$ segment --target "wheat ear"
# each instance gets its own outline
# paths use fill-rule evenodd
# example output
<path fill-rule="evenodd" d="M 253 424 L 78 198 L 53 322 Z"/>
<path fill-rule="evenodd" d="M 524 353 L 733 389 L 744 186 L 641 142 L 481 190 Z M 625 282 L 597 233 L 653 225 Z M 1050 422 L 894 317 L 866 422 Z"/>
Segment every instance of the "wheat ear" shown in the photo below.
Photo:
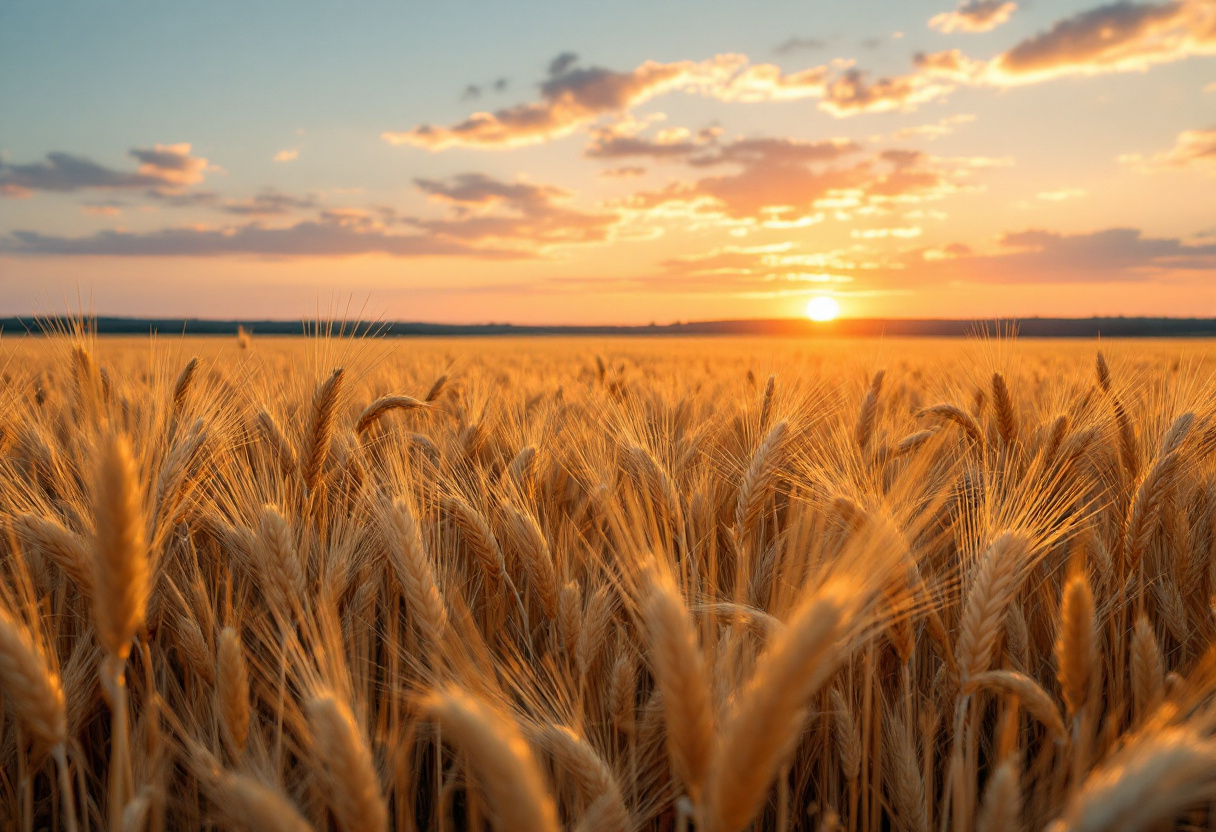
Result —
<path fill-rule="evenodd" d="M 985 790 L 975 832 L 1019 832 L 1023 829 L 1022 816 L 1022 797 L 1020 781 L 1020 766 L 1016 756 L 1011 756 L 1000 764 L 990 778 Z"/>
<path fill-rule="evenodd" d="M 975 689 L 992 688 L 1017 698 L 1025 709 L 1048 729 L 1052 736 L 1059 740 L 1066 739 L 1066 729 L 1057 705 L 1035 680 L 1021 673 L 1005 670 L 996 670 L 982 673 L 972 677 L 969 684 Z"/>
<path fill-rule="evenodd" d="M 150 571 L 138 475 L 128 440 L 116 434 L 102 448 L 94 499 L 95 541 L 93 610 L 97 638 L 112 658 L 124 662 L 129 654 L 131 641 L 144 619 L 150 584 Z"/>
<path fill-rule="evenodd" d="M 232 627 L 225 627 L 220 634 L 217 646 L 216 693 L 217 707 L 220 718 L 221 735 L 231 758 L 237 760 L 244 751 L 249 734 L 250 718 L 249 681 L 243 649 L 239 635 Z"/>
<path fill-rule="evenodd" d="M 356 423 L 356 432 L 360 434 L 364 433 L 384 415 L 393 410 L 405 410 L 428 407 L 427 403 L 410 397 L 402 395 L 391 395 L 379 398 L 368 405 L 359 416 Z"/>
<path fill-rule="evenodd" d="M 776 379 L 775 375 L 770 375 L 767 380 L 763 395 L 761 412 L 759 420 L 759 431 L 763 432 L 767 430 L 768 424 L 772 414 L 775 392 Z"/>
<path fill-rule="evenodd" d="M 559 770 L 571 775 L 579 789 L 588 799 L 589 807 L 587 815 L 594 815 L 595 821 L 594 829 L 606 832 L 627 832 L 630 828 L 630 817 L 615 776 L 607 763 L 586 740 L 565 726 L 545 725 L 534 731 L 535 743 L 551 754 Z"/>
<path fill-rule="evenodd" d="M 792 614 L 784 630 L 763 653 L 746 688 L 737 695 L 733 715 L 723 730 L 721 741 L 714 751 L 709 783 L 706 790 L 706 821 L 715 832 L 738 832 L 756 816 L 779 769 L 797 741 L 807 701 L 826 680 L 841 652 L 839 643 L 854 626 L 860 613 L 874 600 L 867 588 L 840 581 L 827 585 L 804 600 Z"/>
<path fill-rule="evenodd" d="M 1028 543 L 1021 534 L 1006 531 L 995 538 L 982 557 L 968 593 L 959 627 L 960 631 L 956 645 L 956 659 L 964 686 L 973 677 L 989 669 L 997 642 L 1004 625 L 1006 610 L 1017 588 L 1017 580 L 1028 552 Z"/>
<path fill-rule="evenodd" d="M 1077 715 L 1089 700 L 1092 680 L 1096 667 L 1096 627 L 1094 617 L 1094 599 L 1088 581 L 1082 572 L 1071 577 L 1065 587 L 1061 609 L 1060 629 L 1056 647 L 1059 680 L 1063 696 L 1070 715 Z"/>
<path fill-rule="evenodd" d="M 14 521 L 14 530 L 25 547 L 31 547 L 48 556 L 76 585 L 85 599 L 91 599 L 94 579 L 94 568 L 93 557 L 83 542 L 74 534 L 54 519 L 41 517 L 31 514 L 23 514 Z"/>
<path fill-rule="evenodd" d="M 302 473 L 305 486 L 311 494 L 319 485 L 332 438 L 335 417 L 345 371 L 339 368 L 334 370 L 330 377 L 319 385 L 314 396 L 302 459 Z"/>
<path fill-rule="evenodd" d="M 500 546 L 484 516 L 461 497 L 452 495 L 443 499 L 442 505 L 460 531 L 473 554 L 480 563 L 488 587 L 491 592 L 497 592 L 506 574 L 505 564 Z"/>
<path fill-rule="evenodd" d="M 432 564 L 427 554 L 417 523 L 407 501 L 399 497 L 390 505 L 383 505 L 381 515 L 383 528 L 392 567 L 402 587 L 411 616 L 419 632 L 434 652 L 442 645 L 448 622 L 447 612 Z"/>
<path fill-rule="evenodd" d="M 443 374 L 434 381 L 426 394 L 424 398 L 424 402 L 431 403 L 437 400 L 447 385 L 449 378 L 447 374 Z"/>
<path fill-rule="evenodd" d="M 953 404 L 939 404 L 919 410 L 917 416 L 933 416 L 957 424 L 965 433 L 971 441 L 978 444 L 982 442 L 983 434 L 979 424 L 973 416 Z"/>
<path fill-rule="evenodd" d="M 607 637 L 608 628 L 615 610 L 615 598 L 609 587 L 601 583 L 592 594 L 587 603 L 585 612 L 579 622 L 574 652 L 576 663 L 581 673 L 586 676 L 600 653 Z"/>
<path fill-rule="evenodd" d="M 788 425 L 784 420 L 774 425 L 757 447 L 741 481 L 735 509 L 736 528 L 740 539 L 745 538 L 759 520 L 767 503 L 779 469 L 784 442 L 788 431 Z"/>
<path fill-rule="evenodd" d="M 289 799 L 276 789 L 266 786 L 249 776 L 233 772 L 225 772 L 217 777 L 209 787 L 215 803 L 223 815 L 248 832 L 312 832 L 313 828 Z"/>
<path fill-rule="evenodd" d="M 879 370 L 873 378 L 870 386 L 863 400 L 854 433 L 854 439 L 860 450 L 865 451 L 871 441 L 877 415 L 878 401 L 885 375 L 885 370 Z"/>
<path fill-rule="evenodd" d="M 1164 699 L 1164 667 L 1156 635 L 1148 618 L 1141 614 L 1137 619 L 1134 625 L 1130 648 L 1130 665 L 1132 684 L 1133 701 L 1137 718 L 1142 720 Z"/>
<path fill-rule="evenodd" d="M 532 832 L 558 832 L 559 827 L 556 808 L 534 756 L 512 719 L 460 690 L 450 688 L 430 694 L 420 703 L 421 709 L 439 722 L 445 738 L 454 741 L 468 757 L 486 792 L 495 816 L 495 829 L 499 832 L 527 831 Z"/>
<path fill-rule="evenodd" d="M 886 759 L 883 772 L 892 801 L 892 819 L 896 828 L 908 832 L 928 832 L 928 807 L 923 771 L 912 735 L 897 710 L 886 714 L 883 722 L 884 734 L 883 752 Z"/>
<path fill-rule="evenodd" d="M 199 361 L 198 357 L 192 357 L 178 375 L 173 389 L 171 403 L 173 419 L 179 418 L 183 409 L 197 372 Z"/>
<path fill-rule="evenodd" d="M 285 616 L 292 610 L 299 609 L 305 601 L 307 589 L 307 580 L 295 544 L 291 527 L 276 507 L 266 504 L 260 514 L 255 550 L 265 582 L 263 589 L 272 612 Z"/>
<path fill-rule="evenodd" d="M 323 777 L 327 786 L 326 794 L 340 828 L 345 832 L 382 832 L 387 829 L 388 817 L 372 755 L 363 734 L 348 706 L 332 693 L 322 693 L 307 702 L 306 711 Z"/>
<path fill-rule="evenodd" d="M 556 621 L 558 637 L 567 656 L 573 657 L 578 644 L 581 629 L 583 610 L 583 604 L 581 586 L 577 581 L 568 581 L 559 589 Z"/>
<path fill-rule="evenodd" d="M 20 724 L 33 739 L 41 754 L 65 741 L 67 731 L 65 696 L 59 675 L 53 671 L 33 633 L 0 605 L 0 686 L 4 691 Z"/>
<path fill-rule="evenodd" d="M 653 572 L 642 611 L 649 649 L 648 654 L 656 684 L 662 695 L 668 746 L 673 765 L 688 795 L 694 802 L 699 799 L 709 767 L 714 735 L 713 711 L 710 699 L 709 677 L 691 617 L 671 577 Z"/>
<path fill-rule="evenodd" d="M 1124 548 L 1130 569 L 1134 570 L 1147 550 L 1158 524 L 1164 506 L 1169 497 L 1175 479 L 1181 467 L 1181 458 L 1176 450 L 1158 458 L 1139 483 L 1129 511 L 1125 525 Z"/>
<path fill-rule="evenodd" d="M 504 508 L 510 535 L 516 547 L 529 582 L 540 601 L 545 617 L 551 621 L 556 619 L 558 611 L 558 581 L 550 548 L 535 518 L 507 504 Z"/>
<path fill-rule="evenodd" d="M 997 433 L 1002 443 L 1006 447 L 1010 446 L 1017 438 L 1018 428 L 1016 413 L 1011 394 L 1004 376 L 1000 373 L 994 373 L 992 381 L 993 403 L 996 421 Z"/>
<path fill-rule="evenodd" d="M 1123 832 L 1152 829 L 1175 818 L 1185 810 L 1216 798 L 1216 742 L 1188 725 L 1144 730 L 1089 775 L 1068 805 L 1062 817 L 1049 827 L 1050 832 L 1098 832 L 1117 829 Z"/>
<path fill-rule="evenodd" d="M 296 456 L 289 443 L 271 414 L 265 410 L 261 410 L 257 415 L 256 420 L 259 432 L 274 454 L 284 475 L 291 475 L 297 470 L 297 461 Z"/>

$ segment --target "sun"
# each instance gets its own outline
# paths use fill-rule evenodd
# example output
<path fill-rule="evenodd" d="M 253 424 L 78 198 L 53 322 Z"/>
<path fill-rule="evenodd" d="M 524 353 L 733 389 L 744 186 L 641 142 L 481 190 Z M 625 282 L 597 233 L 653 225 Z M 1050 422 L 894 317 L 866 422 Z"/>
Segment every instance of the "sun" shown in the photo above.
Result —
<path fill-rule="evenodd" d="M 816 296 L 807 301 L 806 310 L 807 317 L 813 321 L 824 322 L 834 320 L 840 314 L 840 307 L 836 300 L 829 296 Z"/>

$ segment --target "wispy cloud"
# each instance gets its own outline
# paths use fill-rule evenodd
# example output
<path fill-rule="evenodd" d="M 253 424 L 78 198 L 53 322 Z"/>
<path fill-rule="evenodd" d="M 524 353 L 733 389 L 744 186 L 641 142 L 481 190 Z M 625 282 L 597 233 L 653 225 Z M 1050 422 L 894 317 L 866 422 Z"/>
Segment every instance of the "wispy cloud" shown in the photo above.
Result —
<path fill-rule="evenodd" d="M 862 147 L 848 140 L 810 141 L 753 137 L 697 150 L 681 160 L 692 168 L 727 166 L 737 168 L 736 172 L 671 183 L 663 189 L 635 194 L 626 205 L 633 210 L 654 212 L 665 217 L 680 216 L 702 220 L 721 217 L 726 225 L 745 223 L 770 228 L 790 228 L 821 222 L 826 211 L 845 221 L 856 212 L 876 213 L 893 206 L 937 199 L 966 188 L 972 170 L 994 160 L 970 159 L 943 160 L 914 150 L 892 149 L 870 156 L 861 156 Z"/>
<path fill-rule="evenodd" d="M 1120 161 L 1133 165 L 1145 172 L 1165 170 L 1190 169 L 1202 170 L 1210 174 L 1216 174 L 1216 126 L 1211 128 L 1183 131 L 1176 139 L 1174 147 L 1167 151 L 1146 158 L 1138 154 L 1129 154 L 1120 157 Z"/>
<path fill-rule="evenodd" d="M 1067 75 L 1133 71 L 1141 71 L 1155 64 L 1177 61 L 1192 55 L 1216 53 L 1216 5 L 1209 0 L 1180 0 L 1163 3 L 1135 3 L 1123 1 L 1099 6 L 1058 21 L 1048 30 L 1023 41 L 993 60 L 988 67 L 987 78 L 991 83 L 1010 84 L 1034 82 Z"/>
<path fill-rule="evenodd" d="M 820 50 L 827 46 L 827 42 L 823 39 L 811 37 L 791 37 L 776 46 L 773 51 L 777 54 L 786 55 L 801 52 Z"/>
<path fill-rule="evenodd" d="M 964 279 L 976 282 L 999 283 L 1100 283 L 1156 280 L 1178 272 L 1198 274 L 1216 272 L 1216 245 L 1188 245 L 1178 238 L 1151 238 L 1134 228 L 1113 228 L 1100 231 L 1072 235 L 1038 229 L 1004 234 L 998 239 L 999 251 L 983 254 L 966 253 L 954 257 L 931 259 L 917 269 L 923 277 L 938 280 Z"/>
<path fill-rule="evenodd" d="M 294 161 L 299 158 L 300 152 L 298 149 L 284 149 L 275 154 L 272 161 L 279 163 L 285 163 Z"/>
<path fill-rule="evenodd" d="M 808 252 L 796 244 L 745 247 L 727 246 L 662 262 L 663 273 L 646 281 L 652 289 L 661 289 L 673 279 L 681 280 L 681 291 L 770 291 L 780 294 L 805 293 L 830 284 L 860 291 L 919 288 L 957 282 L 997 284 L 1095 284 L 1207 279 L 1216 269 L 1216 245 L 1189 245 L 1177 238 L 1149 238 L 1137 229 L 1117 228 L 1072 235 L 1036 230 L 1002 234 L 993 251 L 977 252 L 967 244 L 955 243 L 934 248 L 918 248 L 892 254 L 872 251 L 870 241 L 884 236 L 910 238 L 919 236 L 913 227 L 857 233 L 858 244 L 830 251 Z"/>
<path fill-rule="evenodd" d="M 699 85 L 719 83 L 734 72 L 744 59 L 731 55 L 723 55 L 709 61 L 665 63 L 648 61 L 630 72 L 618 72 L 598 67 L 581 68 L 575 65 L 577 57 L 564 52 L 551 62 L 549 78 L 541 84 L 541 100 L 498 110 L 492 113 L 475 113 L 465 120 L 449 128 L 424 125 L 405 131 L 384 133 L 382 137 L 391 144 L 409 144 L 435 150 L 456 146 L 487 148 L 511 147 L 539 143 L 564 136 L 604 114 L 621 113 L 663 92 Z"/>
<path fill-rule="evenodd" d="M 500 181 L 481 174 L 465 174 L 444 180 L 417 180 L 418 188 L 445 207 L 447 216 L 436 218 L 404 216 L 389 208 L 334 208 L 322 210 L 312 219 L 272 226 L 261 219 L 237 225 L 197 225 L 173 227 L 142 233 L 109 230 L 82 237 L 57 236 L 22 230 L 0 239 L 0 252 L 13 254 L 147 257 L 252 255 L 279 257 L 336 257 L 378 253 L 398 257 L 463 257 L 483 259 L 515 259 L 543 257 L 553 247 L 605 241 L 619 220 L 618 213 L 577 211 L 562 204 L 572 198 L 572 193 L 552 186 Z M 247 200 L 214 203 L 228 214 L 272 217 L 315 206 L 315 199 L 265 192 Z M 168 199 L 204 196 L 215 199 L 212 193 L 163 198 Z"/>
<path fill-rule="evenodd" d="M 1036 198 L 1043 201 L 1056 202 L 1061 202 L 1081 198 L 1087 196 L 1087 190 L 1080 188 L 1065 188 L 1051 191 L 1039 192 Z"/>
<path fill-rule="evenodd" d="M 140 163 L 135 171 L 119 171 L 94 162 L 86 157 L 59 152 L 49 153 L 44 161 L 27 164 L 10 164 L 0 159 L 0 195 L 15 197 L 27 196 L 36 191 L 67 193 L 90 189 L 109 190 L 155 188 L 179 188 L 203 181 L 208 164 L 207 159 L 191 155 L 191 145 L 183 143 L 132 149 L 128 154 Z"/>
<path fill-rule="evenodd" d="M 1017 9 L 1017 3 L 1004 0 L 972 0 L 962 4 L 955 10 L 939 14 L 931 18 L 928 25 L 944 33 L 963 32 L 977 33 L 990 31 L 1008 21 Z"/>
<path fill-rule="evenodd" d="M 432 199 L 452 206 L 452 216 L 441 219 L 402 219 L 408 224 L 445 239 L 521 243 L 529 247 L 598 242 L 606 239 L 620 217 L 614 213 L 594 213 L 575 210 L 561 205 L 574 195 L 559 187 L 522 182 L 507 183 L 479 173 L 467 173 L 444 180 L 416 179 L 417 186 Z"/>
<path fill-rule="evenodd" d="M 256 223 L 212 229 L 191 227 L 171 228 L 145 233 L 105 231 L 89 236 L 71 238 L 18 230 L 0 244 L 0 253 L 41 255 L 144 257 L 201 257 L 235 255 L 250 255 L 274 257 L 336 257 L 366 254 L 382 254 L 401 257 L 457 256 L 491 259 L 515 259 L 529 255 L 518 251 L 471 246 L 426 235 L 389 233 L 382 229 L 364 227 L 359 224 L 330 219 L 301 222 L 284 228 L 268 227 Z"/>

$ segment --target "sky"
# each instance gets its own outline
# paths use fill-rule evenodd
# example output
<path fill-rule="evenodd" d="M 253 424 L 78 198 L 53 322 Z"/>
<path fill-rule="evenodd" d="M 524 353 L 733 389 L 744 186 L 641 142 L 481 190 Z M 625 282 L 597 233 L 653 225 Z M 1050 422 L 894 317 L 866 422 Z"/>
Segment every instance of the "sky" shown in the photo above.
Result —
<path fill-rule="evenodd" d="M 719 0 L 444 2 L 0 1 L 0 315 L 87 312 L 103 315 L 299 319 L 336 307 L 387 320 L 585 324 L 794 317 L 829 296 L 847 317 L 949 317 L 1133 315 L 1216 316 L 1216 0 L 1096 3 L 1086 0 L 856 0 L 846 3 Z"/>

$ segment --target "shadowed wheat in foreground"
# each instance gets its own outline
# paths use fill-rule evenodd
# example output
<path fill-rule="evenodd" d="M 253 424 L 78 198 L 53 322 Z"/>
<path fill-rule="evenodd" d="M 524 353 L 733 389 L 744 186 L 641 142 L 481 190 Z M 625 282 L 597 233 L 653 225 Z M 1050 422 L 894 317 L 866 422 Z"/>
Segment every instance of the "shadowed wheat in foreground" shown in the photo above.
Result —
<path fill-rule="evenodd" d="M 1211 366 L 1194 344 L 1109 344 L 982 342 L 575 341 L 111 340 L 64 336 L 0 342 L 0 829 L 497 830 L 1066 830 L 1211 828 L 1216 821 L 1216 465 L 1216 404 Z"/>

